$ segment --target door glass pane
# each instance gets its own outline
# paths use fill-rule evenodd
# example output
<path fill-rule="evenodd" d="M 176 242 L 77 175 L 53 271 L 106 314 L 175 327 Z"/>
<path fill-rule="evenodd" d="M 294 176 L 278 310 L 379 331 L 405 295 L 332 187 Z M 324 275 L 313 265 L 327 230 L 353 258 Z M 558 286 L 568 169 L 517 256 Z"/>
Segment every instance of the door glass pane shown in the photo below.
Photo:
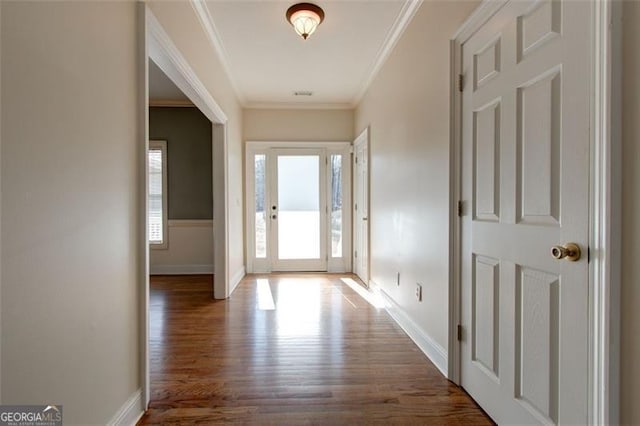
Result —
<path fill-rule="evenodd" d="M 267 211 L 265 208 L 265 177 L 266 155 L 260 154 L 255 156 L 255 241 L 255 258 L 266 258 L 266 229 Z"/>
<path fill-rule="evenodd" d="M 319 163 L 319 156 L 315 155 L 305 156 L 279 156 L 277 160 L 278 184 L 278 259 L 320 259 L 320 254 Z"/>
<path fill-rule="evenodd" d="M 331 177 L 331 257 L 342 257 L 342 211 L 342 155 L 331 155 L 330 169 Z"/>

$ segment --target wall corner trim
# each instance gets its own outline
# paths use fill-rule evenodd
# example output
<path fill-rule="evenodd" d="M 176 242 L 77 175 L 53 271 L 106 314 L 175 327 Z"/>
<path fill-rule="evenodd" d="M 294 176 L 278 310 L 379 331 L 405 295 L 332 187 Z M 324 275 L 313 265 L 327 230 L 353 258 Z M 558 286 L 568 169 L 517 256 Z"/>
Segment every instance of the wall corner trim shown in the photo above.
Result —
<path fill-rule="evenodd" d="M 134 426 L 144 414 L 145 411 L 143 407 L 142 396 L 142 390 L 138 389 L 127 400 L 107 423 L 108 426 Z"/>
<path fill-rule="evenodd" d="M 404 310 L 379 286 L 372 280 L 370 280 L 370 287 L 381 295 L 385 304 L 385 309 L 393 319 L 405 332 L 445 377 L 448 377 L 448 356 L 447 351 L 434 340 L 406 314 Z"/>

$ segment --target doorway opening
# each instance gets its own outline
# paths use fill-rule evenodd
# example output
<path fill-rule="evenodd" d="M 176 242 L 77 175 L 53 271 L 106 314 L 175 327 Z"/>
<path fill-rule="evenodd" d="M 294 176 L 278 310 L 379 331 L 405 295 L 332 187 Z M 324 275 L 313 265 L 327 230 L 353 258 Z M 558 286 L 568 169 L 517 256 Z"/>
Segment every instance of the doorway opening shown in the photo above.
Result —
<path fill-rule="evenodd" d="M 210 284 L 208 291 L 215 299 L 226 299 L 230 292 L 229 280 L 228 197 L 229 192 L 227 138 L 227 117 L 201 82 L 148 7 L 144 4 L 139 4 L 139 15 L 145 36 L 140 38 L 140 61 L 141 101 L 141 119 L 144 131 L 141 147 L 141 192 L 144 196 L 141 202 L 141 255 L 140 280 L 143 285 L 141 289 L 141 326 L 140 331 L 141 355 L 142 396 L 144 408 L 148 406 L 150 399 L 150 322 L 149 318 L 150 290 L 149 274 L 159 264 L 151 265 L 149 241 L 151 221 L 155 225 L 153 238 L 166 238 L 166 245 L 170 248 L 181 245 L 172 233 L 167 209 L 160 213 L 161 220 L 167 222 L 159 227 L 158 213 L 164 210 L 157 208 L 157 191 L 151 191 L 156 200 L 150 199 L 150 184 L 154 178 L 150 175 L 149 93 L 151 73 L 159 71 L 184 98 L 173 101 L 169 99 L 156 104 L 180 109 L 187 106 L 200 116 L 200 124 L 208 128 L 209 146 L 208 154 L 201 154 L 206 176 L 197 178 L 201 183 L 206 180 L 204 192 L 210 195 L 198 200 L 204 218 L 187 220 L 176 227 L 183 237 L 190 232 L 198 235 L 199 248 L 184 244 L 182 255 L 191 250 L 190 255 L 201 257 L 195 264 L 192 256 L 190 263 L 166 265 L 155 272 L 172 273 L 193 273 L 216 274 L 212 283 L 210 279 L 203 281 Z M 150 149 L 155 155 L 155 167 L 164 160 L 157 157 L 158 152 L 162 157 L 162 149 Z M 167 143 L 164 162 L 171 157 L 172 147 Z M 170 183 L 160 195 L 172 196 Z M 153 171 L 158 175 L 162 172 L 162 167 Z M 171 202 L 162 201 L 171 209 Z M 154 220 L 150 220 L 150 213 L 155 214 Z"/>
<path fill-rule="evenodd" d="M 246 152 L 247 272 L 297 271 L 317 271 L 340 272 L 350 271 L 351 229 L 350 216 L 351 190 L 350 143 L 290 143 L 248 142 Z"/>

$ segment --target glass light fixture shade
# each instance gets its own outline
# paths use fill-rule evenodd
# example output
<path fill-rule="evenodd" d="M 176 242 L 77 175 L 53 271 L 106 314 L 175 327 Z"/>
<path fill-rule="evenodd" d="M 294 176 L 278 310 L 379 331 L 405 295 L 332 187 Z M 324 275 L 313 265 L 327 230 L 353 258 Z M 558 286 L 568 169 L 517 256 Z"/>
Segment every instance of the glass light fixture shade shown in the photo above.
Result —
<path fill-rule="evenodd" d="M 293 26 L 296 32 L 306 40 L 316 29 L 319 24 L 324 20 L 324 13 L 322 9 L 314 4 L 306 3 L 300 3 L 290 7 L 287 11 L 287 19 Z"/>

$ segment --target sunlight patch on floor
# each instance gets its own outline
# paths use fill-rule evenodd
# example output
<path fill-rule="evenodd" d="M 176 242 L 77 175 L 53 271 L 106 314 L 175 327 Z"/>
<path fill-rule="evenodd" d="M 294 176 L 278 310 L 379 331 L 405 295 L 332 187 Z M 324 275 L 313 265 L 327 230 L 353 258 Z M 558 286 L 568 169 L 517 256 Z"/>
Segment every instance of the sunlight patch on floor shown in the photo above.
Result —
<path fill-rule="evenodd" d="M 348 277 L 344 277 L 340 280 L 348 286 L 359 295 L 366 301 L 371 305 L 377 308 L 385 308 L 384 302 L 382 298 L 379 294 L 373 293 L 369 291 L 364 288 L 354 280 Z"/>
<path fill-rule="evenodd" d="M 275 305 L 273 297 L 268 279 L 257 279 L 257 286 L 258 308 L 260 310 L 275 310 Z"/>

